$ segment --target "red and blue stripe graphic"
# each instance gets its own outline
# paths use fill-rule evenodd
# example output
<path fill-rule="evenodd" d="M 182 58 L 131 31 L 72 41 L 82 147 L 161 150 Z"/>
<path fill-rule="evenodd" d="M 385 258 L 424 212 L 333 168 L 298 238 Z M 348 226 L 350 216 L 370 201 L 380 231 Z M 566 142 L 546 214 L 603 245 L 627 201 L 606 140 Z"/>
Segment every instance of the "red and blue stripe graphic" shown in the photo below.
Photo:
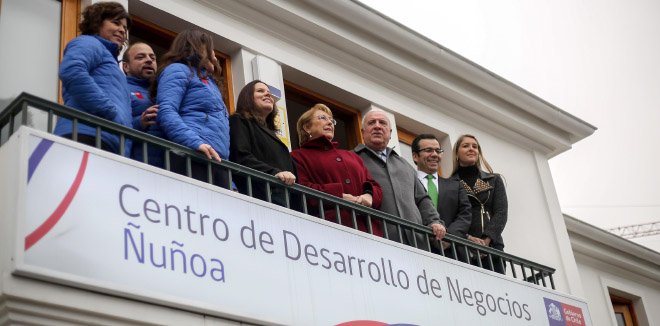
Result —
<path fill-rule="evenodd" d="M 79 188 L 85 173 L 87 165 L 89 153 L 85 151 L 77 173 L 65 196 L 50 216 L 38 227 L 25 237 L 25 249 L 26 251 L 35 244 L 42 238 L 57 224 L 68 208 L 76 194 Z M 53 144 L 53 141 L 42 139 L 30 156 L 28 163 L 28 185 L 37 168 L 44 157 Z"/>

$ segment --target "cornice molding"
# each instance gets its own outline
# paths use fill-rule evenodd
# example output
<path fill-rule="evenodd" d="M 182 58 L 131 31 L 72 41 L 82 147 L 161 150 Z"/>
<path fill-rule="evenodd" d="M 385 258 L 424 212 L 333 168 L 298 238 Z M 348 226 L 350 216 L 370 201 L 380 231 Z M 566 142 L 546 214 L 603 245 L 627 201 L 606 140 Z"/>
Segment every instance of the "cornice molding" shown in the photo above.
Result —
<path fill-rule="evenodd" d="M 604 230 L 572 217 L 564 214 L 564 218 L 573 250 L 587 256 L 647 277 L 656 281 L 660 282 L 660 253 L 628 240 L 622 238 Z"/>
<path fill-rule="evenodd" d="M 368 79 L 453 117 L 514 142 L 519 142 L 543 153 L 547 157 L 552 157 L 569 149 L 576 142 L 592 134 L 596 128 L 469 60 L 373 10 L 357 1 L 326 1 L 248 0 L 242 1 L 194 0 L 199 3 L 252 26 L 274 38 L 292 45 Z M 253 50 L 260 52 L 259 44 L 249 44 Z M 379 106 L 390 107 L 373 99 L 369 99 Z"/>

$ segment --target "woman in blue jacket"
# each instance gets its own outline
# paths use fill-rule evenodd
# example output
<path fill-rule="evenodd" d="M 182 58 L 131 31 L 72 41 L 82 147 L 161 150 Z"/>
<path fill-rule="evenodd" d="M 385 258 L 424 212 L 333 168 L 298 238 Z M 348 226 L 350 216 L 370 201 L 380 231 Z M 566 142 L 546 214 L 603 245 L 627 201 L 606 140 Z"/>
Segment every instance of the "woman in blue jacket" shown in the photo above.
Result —
<path fill-rule="evenodd" d="M 65 105 L 81 111 L 95 115 L 126 126 L 131 127 L 131 104 L 125 76 L 119 68 L 117 58 L 126 41 L 128 28 L 132 25 L 130 17 L 121 4 L 114 2 L 101 2 L 87 7 L 83 12 L 82 22 L 78 25 L 83 35 L 70 41 L 65 49 L 59 72 L 59 76 L 62 82 L 62 93 Z M 78 142 L 95 146 L 96 128 L 78 123 Z M 119 137 L 104 131 L 101 135 L 102 149 L 119 153 Z M 59 118 L 53 133 L 71 139 L 73 131 L 72 120 Z M 126 141 L 125 154 L 130 153 L 130 141 Z"/>
<path fill-rule="evenodd" d="M 228 113 L 217 82 L 221 80 L 221 70 L 213 50 L 213 41 L 209 34 L 198 30 L 185 30 L 176 37 L 167 53 L 161 58 L 156 81 L 150 92 L 159 106 L 156 125 L 152 126 L 148 132 L 155 135 L 161 133 L 169 140 L 201 152 L 209 159 L 220 161 L 229 157 L 229 132 Z M 197 179 L 207 181 L 207 169 L 205 164 L 192 161 L 192 176 Z M 185 160 L 177 155 L 172 155 L 171 167 L 173 171 L 185 174 L 186 168 Z M 213 171 L 213 183 L 226 187 L 226 173 Z"/>

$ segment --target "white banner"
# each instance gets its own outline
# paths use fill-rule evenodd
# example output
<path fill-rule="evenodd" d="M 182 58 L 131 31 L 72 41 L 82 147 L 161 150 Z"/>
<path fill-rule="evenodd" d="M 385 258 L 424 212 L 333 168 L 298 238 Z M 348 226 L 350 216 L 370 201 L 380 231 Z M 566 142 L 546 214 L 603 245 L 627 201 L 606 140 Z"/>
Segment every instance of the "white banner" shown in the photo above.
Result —
<path fill-rule="evenodd" d="M 87 147 L 72 145 L 49 135 L 31 131 L 24 143 L 28 152 L 23 162 L 25 176 L 19 186 L 18 234 L 15 253 L 15 273 L 188 310 L 258 323 L 290 325 L 339 325 L 370 326 L 394 324 L 401 325 L 592 325 L 586 303 L 582 300 L 418 250 L 214 187 Z"/>

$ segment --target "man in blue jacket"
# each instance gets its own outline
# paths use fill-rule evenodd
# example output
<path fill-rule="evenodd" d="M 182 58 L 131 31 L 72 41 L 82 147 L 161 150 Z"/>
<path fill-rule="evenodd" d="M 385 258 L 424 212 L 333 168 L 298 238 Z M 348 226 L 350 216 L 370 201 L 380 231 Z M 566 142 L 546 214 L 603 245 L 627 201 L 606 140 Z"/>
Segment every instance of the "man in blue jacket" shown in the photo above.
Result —
<path fill-rule="evenodd" d="M 122 66 L 125 73 L 130 93 L 132 112 L 132 126 L 134 129 L 146 132 L 150 126 L 156 124 L 156 118 L 158 111 L 158 105 L 153 103 L 149 95 L 149 90 L 157 69 L 157 63 L 155 54 L 153 50 L 149 45 L 140 42 L 132 45 L 124 52 Z M 142 160 L 142 147 L 141 143 L 134 143 L 132 150 L 131 157 L 137 160 Z M 150 163 L 157 163 L 150 160 Z"/>

